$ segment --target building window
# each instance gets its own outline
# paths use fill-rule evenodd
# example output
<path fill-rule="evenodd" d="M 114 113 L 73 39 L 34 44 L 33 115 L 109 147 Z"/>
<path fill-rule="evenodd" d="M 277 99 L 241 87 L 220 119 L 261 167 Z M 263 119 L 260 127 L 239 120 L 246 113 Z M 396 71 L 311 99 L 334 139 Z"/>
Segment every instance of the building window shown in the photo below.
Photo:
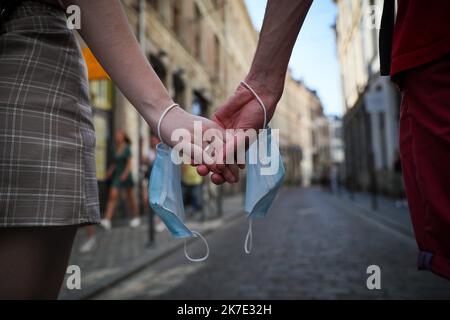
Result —
<path fill-rule="evenodd" d="M 212 2 L 215 9 L 217 9 L 219 6 L 221 1 L 219 0 L 213 0 Z"/>
<path fill-rule="evenodd" d="M 203 96 L 201 92 L 194 90 L 192 105 L 192 114 L 200 116 L 207 117 L 209 116 L 208 107 L 209 104 L 207 99 Z"/>
<path fill-rule="evenodd" d="M 180 35 L 181 31 L 181 21 L 182 17 L 181 13 L 180 2 L 178 1 L 174 1 L 172 7 L 172 30 L 173 30 L 175 34 Z"/>
<path fill-rule="evenodd" d="M 202 113 L 202 109 L 200 104 L 198 100 L 196 99 L 194 99 L 192 107 L 192 114 L 200 116 Z"/>
<path fill-rule="evenodd" d="M 91 99 L 91 103 L 97 108 L 108 111 L 112 109 L 112 90 L 113 86 L 111 80 L 93 80 L 89 83 Z"/>
<path fill-rule="evenodd" d="M 177 72 L 173 74 L 173 83 L 174 93 L 173 100 L 180 104 L 180 106 L 184 109 L 186 108 L 185 99 L 185 84 L 182 77 L 183 71 L 177 71 Z"/>
<path fill-rule="evenodd" d="M 132 0 L 130 3 L 129 1 L 127 2 L 129 3 L 125 2 L 125 6 L 127 4 L 132 8 L 137 12 L 139 12 L 139 0 Z"/>
<path fill-rule="evenodd" d="M 98 182 L 104 182 L 107 178 L 106 173 L 108 162 L 109 148 L 111 140 L 110 132 L 112 127 L 111 118 L 113 99 L 113 84 L 111 80 L 104 79 L 102 80 L 91 80 L 89 83 L 89 88 L 92 107 L 93 105 L 93 123 L 95 128 L 96 138 L 96 171 Z"/>
<path fill-rule="evenodd" d="M 158 12 L 159 10 L 159 0 L 147 0 L 150 6 L 154 8 L 154 10 Z"/>
<path fill-rule="evenodd" d="M 194 20 L 194 53 L 195 57 L 199 60 L 201 60 L 201 45 L 202 41 L 201 36 L 201 24 L 202 18 L 200 10 L 197 4 L 195 4 L 194 15 L 195 15 Z"/>
<path fill-rule="evenodd" d="M 336 127 L 334 131 L 334 134 L 335 138 L 339 139 L 343 139 L 343 136 L 342 127 Z"/>
<path fill-rule="evenodd" d="M 381 168 L 384 169 L 387 167 L 387 154 L 386 135 L 385 112 L 381 112 L 378 114 L 379 118 L 379 127 L 381 155 Z"/>
<path fill-rule="evenodd" d="M 220 78 L 220 74 L 221 74 L 220 70 L 221 65 L 220 52 L 220 42 L 218 37 L 216 36 L 214 36 L 214 71 L 217 75 L 218 78 Z"/>
<path fill-rule="evenodd" d="M 157 57 L 153 55 L 150 55 L 149 59 L 152 66 L 155 72 L 161 81 L 164 85 L 165 87 L 167 84 L 167 70 L 163 62 Z"/>

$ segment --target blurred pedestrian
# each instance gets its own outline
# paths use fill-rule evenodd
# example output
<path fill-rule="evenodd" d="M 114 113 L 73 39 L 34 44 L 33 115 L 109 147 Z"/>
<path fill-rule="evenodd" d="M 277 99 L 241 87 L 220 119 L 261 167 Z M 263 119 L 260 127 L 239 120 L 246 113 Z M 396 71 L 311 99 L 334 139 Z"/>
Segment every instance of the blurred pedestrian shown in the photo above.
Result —
<path fill-rule="evenodd" d="M 131 141 L 125 132 L 120 128 L 116 133 L 115 138 L 115 142 L 113 146 L 113 162 L 109 168 L 106 176 L 111 180 L 111 185 L 105 213 L 105 217 L 101 221 L 101 226 L 107 230 L 111 229 L 111 222 L 117 202 L 120 196 L 120 191 L 125 190 L 129 206 L 133 217 L 130 222 L 130 227 L 138 227 L 140 224 L 139 212 L 134 192 L 134 181 L 132 175 L 132 164 Z"/>
<path fill-rule="evenodd" d="M 184 195 L 185 205 L 189 205 L 192 210 L 192 215 L 194 216 L 203 210 L 202 192 L 203 186 L 203 178 L 198 173 L 195 167 L 189 165 L 183 164 L 181 168 L 182 172 L 182 184 Z"/>
<path fill-rule="evenodd" d="M 417 264 L 418 270 L 429 270 L 450 280 L 450 171 L 448 165 L 450 161 L 450 0 L 411 1 L 405 0 L 397 0 L 397 11 L 394 0 L 384 1 L 383 15 L 381 20 L 380 41 L 381 75 L 390 75 L 403 94 L 400 109 L 400 137 L 399 141 L 401 166 L 409 209 L 419 250 Z"/>
<path fill-rule="evenodd" d="M 85 227 L 86 231 L 86 235 L 87 239 L 82 243 L 79 249 L 80 254 L 81 253 L 86 253 L 91 252 L 95 248 L 97 244 L 97 240 L 95 234 L 94 226 L 90 225 L 89 225 Z"/>
<path fill-rule="evenodd" d="M 150 208 L 149 201 L 148 186 L 149 188 L 149 179 L 151 174 L 153 163 L 156 158 L 156 146 L 161 142 L 157 136 L 158 135 L 151 134 L 150 141 L 150 146 L 146 152 L 144 152 L 141 161 L 142 165 L 142 169 L 144 172 L 144 178 L 142 182 L 142 197 L 144 205 L 151 210 Z M 164 225 L 160 219 L 156 216 L 151 216 L 150 219 L 154 218 L 155 225 L 155 229 L 157 232 L 161 232 L 165 229 Z"/>

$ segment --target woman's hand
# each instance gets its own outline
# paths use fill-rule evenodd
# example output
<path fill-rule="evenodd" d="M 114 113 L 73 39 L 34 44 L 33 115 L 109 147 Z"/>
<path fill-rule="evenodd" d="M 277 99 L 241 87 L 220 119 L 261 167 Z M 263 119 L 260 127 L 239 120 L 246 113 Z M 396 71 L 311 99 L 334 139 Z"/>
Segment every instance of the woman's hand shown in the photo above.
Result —
<path fill-rule="evenodd" d="M 212 177 L 212 183 L 221 183 L 225 182 L 234 183 L 239 181 L 239 168 L 235 165 L 223 165 L 218 167 L 217 163 L 223 163 L 223 159 L 214 156 L 205 151 L 208 145 L 209 138 L 216 139 L 220 139 L 223 146 L 225 139 L 225 134 L 222 128 L 215 122 L 203 117 L 193 115 L 178 107 L 169 111 L 162 120 L 160 128 L 162 141 L 172 147 L 174 147 L 181 143 L 189 143 L 191 150 L 191 154 L 187 155 L 191 160 L 193 164 L 198 165 L 205 166 L 209 172 L 214 172 L 214 180 Z M 182 135 L 184 138 L 187 133 L 190 139 L 187 141 L 179 140 Z"/>

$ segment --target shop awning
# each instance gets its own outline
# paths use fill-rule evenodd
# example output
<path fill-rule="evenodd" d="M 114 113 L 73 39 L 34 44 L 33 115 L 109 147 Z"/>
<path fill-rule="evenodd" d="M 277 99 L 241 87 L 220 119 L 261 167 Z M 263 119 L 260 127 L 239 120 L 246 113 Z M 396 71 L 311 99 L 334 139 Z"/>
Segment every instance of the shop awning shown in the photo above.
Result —
<path fill-rule="evenodd" d="M 89 48 L 82 48 L 82 52 L 87 65 L 88 71 L 88 79 L 91 80 L 95 80 L 110 79 L 107 73 L 106 72 L 97 60 Z"/>

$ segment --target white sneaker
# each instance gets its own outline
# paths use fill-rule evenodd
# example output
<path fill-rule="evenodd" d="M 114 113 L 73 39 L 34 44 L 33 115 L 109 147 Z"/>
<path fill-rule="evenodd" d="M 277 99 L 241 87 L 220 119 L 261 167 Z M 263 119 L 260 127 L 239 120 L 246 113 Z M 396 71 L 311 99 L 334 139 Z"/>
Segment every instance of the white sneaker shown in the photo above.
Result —
<path fill-rule="evenodd" d="M 158 223 L 157 223 L 155 228 L 156 232 L 161 232 L 165 230 L 165 228 L 162 222 Z"/>
<path fill-rule="evenodd" d="M 141 219 L 138 217 L 133 218 L 130 222 L 130 227 L 134 228 L 139 227 L 141 223 Z"/>
<path fill-rule="evenodd" d="M 110 230 L 111 228 L 111 221 L 108 219 L 102 219 L 100 223 L 101 226 L 106 230 Z"/>
<path fill-rule="evenodd" d="M 96 239 L 97 238 L 93 237 L 89 239 L 80 247 L 79 252 L 82 253 L 86 253 L 92 251 L 96 245 Z"/>

